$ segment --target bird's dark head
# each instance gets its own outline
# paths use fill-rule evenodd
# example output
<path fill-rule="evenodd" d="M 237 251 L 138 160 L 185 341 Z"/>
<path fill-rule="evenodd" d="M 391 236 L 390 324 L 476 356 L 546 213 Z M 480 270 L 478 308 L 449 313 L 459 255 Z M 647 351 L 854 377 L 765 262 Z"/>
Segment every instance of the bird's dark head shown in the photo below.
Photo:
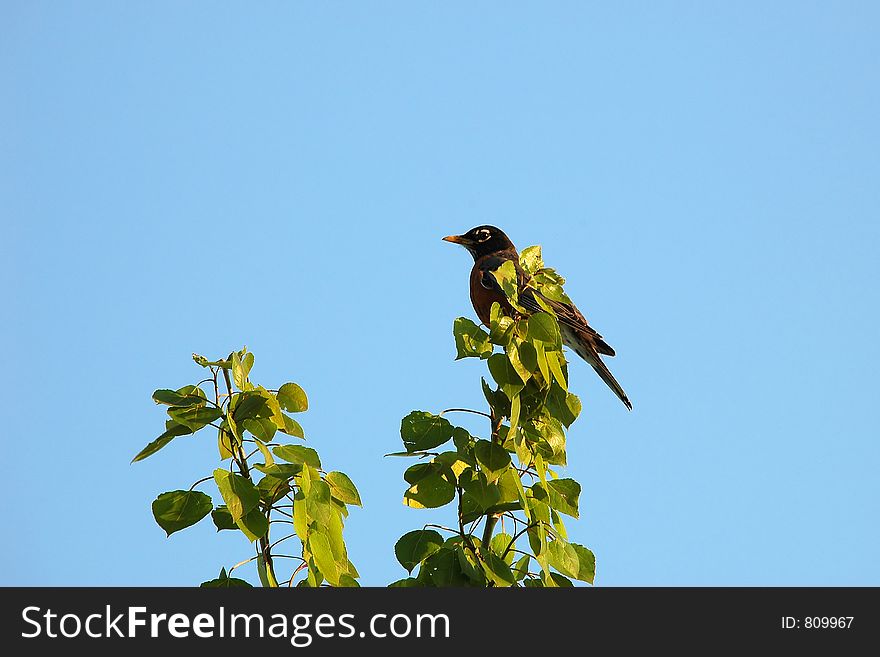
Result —
<path fill-rule="evenodd" d="M 504 232 L 495 226 L 483 225 L 474 228 L 461 235 L 451 235 L 443 238 L 443 240 L 462 245 L 472 254 L 475 260 L 485 255 L 500 251 L 511 250 L 515 251 L 514 245 Z"/>

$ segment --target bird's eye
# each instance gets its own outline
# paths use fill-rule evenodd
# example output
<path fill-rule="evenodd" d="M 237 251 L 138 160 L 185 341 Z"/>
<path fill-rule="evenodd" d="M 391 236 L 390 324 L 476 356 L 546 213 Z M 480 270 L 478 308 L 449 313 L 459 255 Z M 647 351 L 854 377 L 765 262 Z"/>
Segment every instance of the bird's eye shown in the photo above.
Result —
<path fill-rule="evenodd" d="M 477 238 L 479 242 L 483 242 L 488 240 L 490 236 L 490 234 L 488 230 L 483 229 L 477 232 Z"/>

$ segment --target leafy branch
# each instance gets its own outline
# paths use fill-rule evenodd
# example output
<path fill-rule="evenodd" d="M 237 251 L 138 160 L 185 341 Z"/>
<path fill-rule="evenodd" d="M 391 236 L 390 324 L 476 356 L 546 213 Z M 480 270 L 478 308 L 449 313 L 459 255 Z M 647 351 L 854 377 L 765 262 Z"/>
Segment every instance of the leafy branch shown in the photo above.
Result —
<path fill-rule="evenodd" d="M 283 583 L 290 586 L 301 573 L 297 586 L 357 586 L 358 572 L 349 559 L 343 537 L 343 527 L 349 505 L 362 506 L 359 494 L 351 479 L 342 472 L 324 472 L 317 451 L 304 445 L 274 442 L 277 433 L 304 440 L 303 428 L 288 413 L 305 412 L 309 406 L 305 391 L 295 383 L 286 383 L 274 391 L 251 383 L 249 376 L 255 357 L 244 348 L 221 360 L 211 361 L 194 353 L 194 362 L 211 372 L 211 377 L 175 390 L 161 389 L 152 393 L 154 402 L 167 406 L 166 430 L 132 459 L 135 463 L 159 451 L 176 438 L 196 433 L 209 426 L 217 430 L 217 446 L 222 467 L 216 468 L 210 476 L 200 478 L 188 489 L 161 493 L 152 504 L 153 517 L 168 536 L 198 522 L 210 514 L 217 530 L 239 530 L 255 547 L 255 555 L 232 566 L 228 572 L 223 567 L 218 578 L 205 582 L 201 586 L 251 586 L 247 581 L 229 576 L 239 567 L 254 561 L 261 584 L 267 587 L 279 587 L 276 559 L 300 561 Z M 301 556 L 273 553 L 277 544 L 296 537 L 301 544 Z M 211 496 L 193 488 L 213 479 L 224 504 L 215 506 Z M 270 536 L 270 525 L 292 528 L 294 532 L 273 540 Z M 246 441 L 257 446 L 250 454 L 243 449 Z M 260 453 L 262 462 L 251 460 Z M 221 393 L 220 377 L 226 391 Z"/>
<path fill-rule="evenodd" d="M 465 408 L 449 408 L 438 414 L 415 410 L 401 421 L 401 437 L 406 451 L 394 454 L 422 459 L 405 471 L 404 504 L 417 509 L 440 508 L 455 502 L 458 528 L 446 539 L 430 525 L 403 535 L 395 544 L 395 555 L 410 575 L 391 586 L 515 586 L 538 587 L 572 586 L 572 579 L 593 583 L 596 559 L 588 548 L 568 541 L 562 514 L 577 518 L 580 486 L 575 480 L 561 477 L 558 469 L 566 465 L 566 432 L 582 410 L 579 398 L 568 390 L 567 369 L 558 322 L 550 307 L 529 315 L 517 304 L 517 275 L 512 263 L 506 263 L 494 273 L 514 310 L 508 315 L 498 303 L 493 304 L 488 332 L 467 318 L 455 319 L 453 331 L 458 358 L 478 358 L 486 361 L 493 386 L 482 379 L 482 390 L 489 412 Z M 565 300 L 562 277 L 543 265 L 539 246 L 523 250 L 519 260 L 530 285 L 547 298 Z M 489 440 L 482 439 L 451 423 L 443 415 L 453 412 L 475 413 L 489 419 Z M 511 519 L 514 533 L 495 532 L 499 520 Z M 529 571 L 532 559 L 541 571 Z"/>

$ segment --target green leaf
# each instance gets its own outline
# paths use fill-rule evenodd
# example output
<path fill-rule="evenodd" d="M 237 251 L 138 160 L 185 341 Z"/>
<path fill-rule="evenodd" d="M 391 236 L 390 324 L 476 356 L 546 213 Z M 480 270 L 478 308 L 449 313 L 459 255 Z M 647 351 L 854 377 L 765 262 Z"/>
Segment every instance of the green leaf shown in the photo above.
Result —
<path fill-rule="evenodd" d="M 581 411 L 581 403 L 579 399 L 576 395 L 567 392 L 555 382 L 553 382 L 546 402 L 546 406 L 552 416 L 560 420 L 567 428 L 573 423 Z"/>
<path fill-rule="evenodd" d="M 551 572 L 550 576 L 552 584 L 547 583 L 546 577 L 542 572 L 542 576 L 545 582 L 545 586 L 550 586 L 562 588 L 569 588 L 574 586 L 570 580 L 564 576 L 555 572 Z"/>
<path fill-rule="evenodd" d="M 530 374 L 538 370 L 538 359 L 536 347 L 530 342 L 524 341 L 518 345 L 518 354 L 520 362 L 524 369 Z"/>
<path fill-rule="evenodd" d="M 481 554 L 485 567 L 487 577 L 494 582 L 496 586 L 510 586 L 514 584 L 516 579 L 508 564 L 493 552 L 486 550 L 481 550 Z"/>
<path fill-rule="evenodd" d="M 492 345 L 489 340 L 489 335 L 481 328 L 471 320 L 463 317 L 458 317 L 454 322 L 453 331 L 457 353 L 456 360 L 468 357 L 473 357 L 486 358 L 492 353 L 493 349 Z"/>
<path fill-rule="evenodd" d="M 481 376 L 481 382 L 483 394 L 494 413 L 498 417 L 509 417 L 510 409 L 510 399 L 501 391 L 492 389 L 485 380 Z"/>
<path fill-rule="evenodd" d="M 257 440 L 256 444 L 264 459 L 264 466 L 270 466 L 275 464 L 274 457 L 268 446 L 259 440 Z"/>
<path fill-rule="evenodd" d="M 492 274 L 504 292 L 506 296 L 512 305 L 516 306 L 518 299 L 518 275 L 513 260 L 507 260 L 491 273 Z"/>
<path fill-rule="evenodd" d="M 277 428 L 274 422 L 266 418 L 247 418 L 242 423 L 242 427 L 263 442 L 268 442 L 272 440 L 276 432 Z"/>
<path fill-rule="evenodd" d="M 310 522 L 305 496 L 302 492 L 298 492 L 294 495 L 293 506 L 293 521 L 295 533 L 304 544 L 308 537 L 308 530 Z"/>
<path fill-rule="evenodd" d="M 327 483 L 319 479 L 310 483 L 310 487 L 306 495 L 306 508 L 309 518 L 317 522 L 319 526 L 323 527 L 329 524 L 331 515 L 333 512 L 331 489 Z"/>
<path fill-rule="evenodd" d="M 269 526 L 268 518 L 264 514 L 259 508 L 253 508 L 240 518 L 236 522 L 237 527 L 244 533 L 248 540 L 252 542 L 263 536 L 267 533 Z"/>
<path fill-rule="evenodd" d="M 246 581 L 238 578 L 232 578 L 227 576 L 225 569 L 223 569 L 219 578 L 203 582 L 199 587 L 210 588 L 223 588 L 246 587 L 252 587 L 252 585 Z"/>
<path fill-rule="evenodd" d="M 232 517 L 236 522 L 258 505 L 260 497 L 259 493 L 255 486 L 243 476 L 232 473 L 219 467 L 213 472 L 214 479 Z"/>
<path fill-rule="evenodd" d="M 512 366 L 522 381 L 527 381 L 531 376 L 531 370 L 527 368 L 521 359 L 520 352 L 520 346 L 518 346 L 516 340 L 512 340 L 505 348 L 505 352 Z M 529 343 L 522 343 L 522 346 L 524 346 Z"/>
<path fill-rule="evenodd" d="M 579 564 L 577 572 L 574 576 L 578 580 L 587 582 L 593 585 L 595 573 L 595 557 L 591 550 L 579 544 L 571 543 L 570 545 L 575 551 L 577 555 Z"/>
<path fill-rule="evenodd" d="M 168 536 L 175 532 L 195 524 L 211 512 L 213 504 L 209 495 L 198 491 L 189 491 L 177 490 L 160 494 L 152 504 L 152 510 L 155 520 Z"/>
<path fill-rule="evenodd" d="M 514 468 L 510 468 L 503 473 L 496 482 L 499 488 L 502 502 L 515 502 L 519 501 L 519 488 L 521 484 L 519 472 Z"/>
<path fill-rule="evenodd" d="M 465 470 L 476 465 L 475 460 L 470 456 L 468 448 L 471 445 L 467 445 L 463 450 L 451 451 L 446 451 L 437 455 L 433 460 L 439 467 L 444 466 L 448 467 L 452 472 L 452 476 L 449 475 L 449 471 L 443 468 L 441 473 L 445 472 L 447 478 L 451 480 L 456 479 Z"/>
<path fill-rule="evenodd" d="M 286 495 L 290 489 L 287 479 L 270 476 L 265 476 L 256 484 L 262 501 L 267 504 L 273 504 Z"/>
<path fill-rule="evenodd" d="M 306 393 L 300 386 L 295 383 L 285 383 L 279 390 L 277 394 L 278 401 L 283 409 L 294 413 L 307 411 L 308 407 L 308 401 Z"/>
<path fill-rule="evenodd" d="M 453 442 L 460 455 L 468 454 L 472 449 L 475 439 L 467 430 L 455 426 L 453 434 Z"/>
<path fill-rule="evenodd" d="M 256 389 L 244 392 L 235 394 L 230 405 L 233 417 L 235 421 L 241 423 L 248 419 L 252 419 L 260 417 L 267 417 L 271 411 L 267 408 L 268 398 Z"/>
<path fill-rule="evenodd" d="M 455 496 L 455 486 L 439 474 L 434 473 L 422 479 L 408 489 L 404 495 L 404 504 L 414 508 L 436 508 L 444 505 L 453 500 Z"/>
<path fill-rule="evenodd" d="M 240 444 L 240 440 L 234 437 L 232 433 L 223 428 L 218 431 L 218 452 L 221 460 L 225 460 L 233 456 L 235 447 Z"/>
<path fill-rule="evenodd" d="M 529 316 L 527 322 L 529 339 L 539 341 L 547 344 L 554 348 L 561 346 L 561 336 L 559 327 L 556 318 L 545 312 L 538 312 Z"/>
<path fill-rule="evenodd" d="M 472 502 L 476 505 L 481 513 L 485 512 L 501 501 L 501 493 L 498 486 L 490 483 L 484 473 L 470 470 L 464 472 L 460 479 L 460 484 L 465 494 L 464 499 L 465 503 Z"/>
<path fill-rule="evenodd" d="M 550 565 L 564 575 L 572 577 L 577 577 L 580 568 L 578 554 L 572 546 L 565 541 L 558 538 L 549 543 L 547 548 L 548 562 Z"/>
<path fill-rule="evenodd" d="M 483 471 L 490 482 L 495 481 L 507 468 L 511 462 L 510 454 L 502 447 L 496 443 L 484 440 L 477 440 L 474 450 L 474 454 Z"/>
<path fill-rule="evenodd" d="M 321 463 L 317 452 L 311 448 L 299 445 L 281 445 L 273 448 L 273 453 L 279 458 L 290 463 L 294 463 L 305 464 L 317 469 L 321 469 Z"/>
<path fill-rule="evenodd" d="M 203 356 L 193 353 L 192 355 L 193 361 L 203 367 L 218 367 L 224 369 L 231 369 L 231 361 L 227 359 L 216 360 L 214 361 L 209 361 Z"/>
<path fill-rule="evenodd" d="M 581 487 L 577 481 L 569 478 L 562 478 L 548 481 L 547 485 L 549 490 L 551 507 L 561 512 L 576 518 L 578 517 L 578 504 Z"/>
<path fill-rule="evenodd" d="M 432 462 L 424 463 L 418 463 L 411 466 L 405 471 L 403 477 L 406 482 L 412 485 L 433 474 L 442 474 L 443 465 Z"/>
<path fill-rule="evenodd" d="M 438 587 L 455 586 L 466 586 L 471 582 L 462 571 L 454 548 L 444 547 L 425 559 L 420 570 L 419 578 L 427 581 Z"/>
<path fill-rule="evenodd" d="M 551 376 L 546 356 L 545 348 L 542 342 L 533 343 L 536 353 L 537 366 L 541 374 L 543 381 L 543 387 L 548 386 L 551 382 Z"/>
<path fill-rule="evenodd" d="M 564 357 L 561 351 L 550 351 L 545 353 L 549 368 L 552 373 L 555 380 L 563 389 L 567 391 L 567 380 L 563 368 L 564 362 L 565 364 Z"/>
<path fill-rule="evenodd" d="M 347 556 L 343 535 L 343 520 L 338 508 L 334 506 L 332 511 L 329 515 L 329 522 L 325 525 L 316 527 L 316 530 L 324 533 L 327 537 L 333 556 L 337 563 L 341 572 L 345 572 L 348 563 Z"/>
<path fill-rule="evenodd" d="M 524 387 L 524 382 L 508 358 L 506 354 L 494 354 L 488 358 L 488 364 L 490 372 L 493 378 L 508 398 L 511 399 Z"/>
<path fill-rule="evenodd" d="M 402 419 L 400 432 L 406 450 L 410 452 L 432 449 L 448 441 L 452 437 L 454 429 L 448 420 L 440 416 L 421 411 L 413 411 Z"/>
<path fill-rule="evenodd" d="M 324 479 L 330 485 L 332 496 L 345 503 L 358 506 L 362 506 L 361 498 L 355 485 L 347 475 L 338 471 L 334 471 L 327 474 Z"/>
<path fill-rule="evenodd" d="M 194 386 L 186 386 L 176 391 L 165 389 L 160 389 L 153 392 L 152 399 L 158 404 L 163 404 L 171 406 L 182 407 L 197 405 L 205 405 L 206 401 L 205 393 L 201 389 Z"/>
<path fill-rule="evenodd" d="M 517 581 L 521 581 L 528 573 L 529 564 L 531 559 L 530 555 L 525 555 L 520 558 L 512 568 L 514 574 Z"/>
<path fill-rule="evenodd" d="M 254 362 L 254 357 L 252 353 L 242 351 L 232 353 L 232 370 L 233 380 L 237 388 L 242 391 L 251 389 L 247 379 Z"/>
<path fill-rule="evenodd" d="M 400 564 L 410 573 L 423 560 L 440 549 L 444 542 L 442 536 L 435 530 L 416 530 L 404 534 L 396 543 L 394 549 L 395 555 Z"/>
<path fill-rule="evenodd" d="M 505 345 L 509 343 L 513 335 L 514 329 L 514 323 L 513 319 L 503 313 L 499 302 L 493 302 L 490 312 L 490 341 L 494 344 L 501 345 Z"/>
<path fill-rule="evenodd" d="M 388 585 L 389 588 L 400 588 L 419 587 L 423 586 L 418 579 L 409 577 L 402 579 L 398 580 Z"/>
<path fill-rule="evenodd" d="M 474 586 L 482 587 L 486 587 L 486 578 L 482 568 L 478 563 L 471 552 L 463 547 L 460 543 L 453 548 L 461 570 Z"/>
<path fill-rule="evenodd" d="M 360 584 L 350 575 L 346 573 L 340 575 L 338 585 L 340 587 L 355 588 L 359 588 Z"/>
<path fill-rule="evenodd" d="M 543 263 L 541 249 L 541 245 L 537 245 L 527 247 L 520 252 L 519 260 L 522 268 L 528 274 L 533 275 L 544 267 Z"/>
<path fill-rule="evenodd" d="M 542 420 L 536 423 L 536 427 L 540 434 L 550 453 L 549 456 L 556 457 L 561 457 L 554 461 L 561 465 L 565 465 L 565 447 L 566 443 L 564 430 L 561 422 L 555 418 L 551 417 L 544 417 Z"/>
<path fill-rule="evenodd" d="M 278 428 L 285 434 L 304 439 L 304 433 L 302 428 L 298 422 L 285 414 L 282 414 L 284 426 Z"/>
<path fill-rule="evenodd" d="M 521 407 L 521 400 L 518 393 L 511 398 L 510 421 L 509 435 L 516 436 L 516 431 L 519 423 Z"/>
<path fill-rule="evenodd" d="M 284 430 L 286 426 L 285 417 L 282 412 L 280 404 L 275 395 L 268 391 L 262 386 L 257 386 L 256 390 L 266 401 L 267 417 L 275 424 L 277 428 Z"/>
<path fill-rule="evenodd" d="M 505 561 L 508 565 L 512 564 L 514 556 L 513 550 L 507 551 L 508 546 L 511 544 L 512 536 L 506 533 L 502 532 L 493 536 L 490 543 L 490 548 L 492 552 Z"/>
<path fill-rule="evenodd" d="M 194 406 L 186 407 L 172 407 L 168 409 L 168 415 L 174 420 L 194 432 L 216 420 L 222 416 L 222 412 L 218 407 Z"/>
<path fill-rule="evenodd" d="M 233 530 L 237 528 L 234 520 L 229 512 L 228 508 L 224 505 L 220 505 L 211 512 L 212 519 L 218 531 L 223 530 Z"/>
<path fill-rule="evenodd" d="M 566 294 L 560 284 L 550 282 L 542 284 L 541 288 L 541 293 L 547 298 L 551 300 L 570 305 L 572 305 L 571 299 Z"/>
<path fill-rule="evenodd" d="M 316 565 L 325 579 L 332 585 L 338 585 L 339 581 L 339 573 L 327 537 L 323 534 L 318 532 L 314 532 L 309 535 L 308 544 Z"/>
<path fill-rule="evenodd" d="M 156 439 L 143 448 L 132 460 L 131 463 L 137 462 L 147 458 L 161 449 L 173 440 L 176 436 L 187 435 L 194 432 L 189 428 L 171 421 L 170 427 Z"/>
<path fill-rule="evenodd" d="M 466 493 L 463 498 L 463 506 L 461 519 L 465 524 L 470 523 L 487 514 L 500 514 L 509 511 L 517 511 L 522 509 L 520 502 L 508 503 L 504 502 L 493 505 L 485 509 L 476 509 L 474 500 Z"/>
<path fill-rule="evenodd" d="M 266 475 L 281 479 L 288 479 L 297 475 L 302 471 L 302 464 L 282 463 L 284 464 L 261 464 L 257 463 L 254 467 L 261 472 Z"/>

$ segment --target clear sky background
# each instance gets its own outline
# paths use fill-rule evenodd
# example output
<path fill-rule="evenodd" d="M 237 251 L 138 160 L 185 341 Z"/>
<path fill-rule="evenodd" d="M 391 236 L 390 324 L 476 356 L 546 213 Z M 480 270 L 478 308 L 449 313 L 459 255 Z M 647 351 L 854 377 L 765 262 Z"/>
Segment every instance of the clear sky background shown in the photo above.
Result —
<path fill-rule="evenodd" d="M 452 319 L 473 314 L 467 295 L 468 253 L 439 239 L 485 222 L 501 226 L 520 247 L 540 242 L 547 262 L 569 278 L 566 290 L 619 354 L 608 363 L 636 406 L 630 414 L 585 364 L 574 360 L 570 381 L 585 409 L 569 435 L 569 474 L 583 483 L 581 520 L 569 522 L 571 537 L 595 550 L 598 585 L 880 585 L 878 298 L 880 218 L 880 8 L 873 2 L 391 2 L 347 3 L 9 2 L 0 2 L 0 189 L 3 369 L 0 585 L 186 585 L 199 583 L 252 552 L 238 533 L 216 534 L 209 519 L 166 540 L 149 507 L 158 492 L 187 487 L 217 466 L 215 438 L 181 439 L 143 463 L 128 465 L 133 455 L 161 432 L 164 412 L 149 399 L 154 388 L 179 386 L 201 378 L 191 352 L 219 357 L 245 344 L 257 355 L 253 378 L 272 387 L 292 379 L 306 388 L 313 408 L 300 421 L 327 466 L 350 473 L 367 503 L 346 524 L 350 551 L 365 584 L 384 585 L 404 575 L 392 552 L 397 536 L 448 515 L 402 506 L 404 460 L 381 457 L 400 448 L 399 419 L 412 410 L 482 405 L 479 362 L 453 362 Z M 461 424 L 486 435 L 478 417 Z"/>

